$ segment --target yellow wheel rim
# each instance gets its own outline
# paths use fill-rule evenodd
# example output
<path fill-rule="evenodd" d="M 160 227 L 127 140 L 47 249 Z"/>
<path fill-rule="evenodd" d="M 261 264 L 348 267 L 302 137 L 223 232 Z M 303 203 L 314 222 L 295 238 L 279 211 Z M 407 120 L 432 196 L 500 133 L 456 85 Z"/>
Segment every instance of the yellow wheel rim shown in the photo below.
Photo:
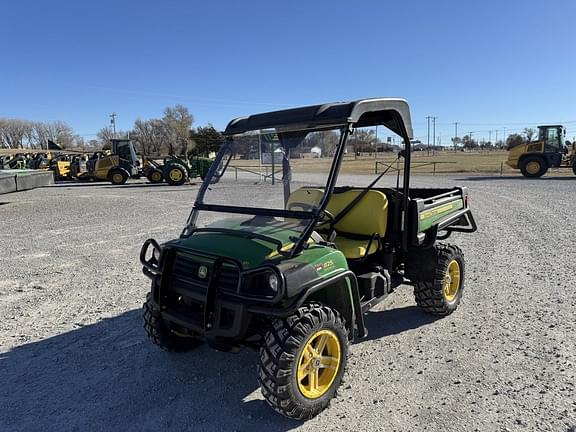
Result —
<path fill-rule="evenodd" d="M 172 169 L 174 170 L 170 170 L 169 175 L 171 180 L 174 181 L 178 181 L 182 179 L 183 175 L 181 171 L 182 170 L 176 169 Z"/>
<path fill-rule="evenodd" d="M 448 265 L 447 272 L 444 281 L 444 296 L 448 302 L 453 302 L 456 298 L 460 289 L 461 274 L 460 265 L 457 260 L 452 260 Z"/>
<path fill-rule="evenodd" d="M 161 179 L 161 174 L 158 172 L 153 172 L 152 175 L 152 179 L 156 182 L 160 181 Z"/>
<path fill-rule="evenodd" d="M 335 333 L 331 330 L 323 329 L 313 334 L 306 343 L 299 358 L 297 374 L 298 387 L 303 396 L 310 399 L 315 399 L 320 397 L 327 393 L 331 387 L 339 371 L 341 362 L 341 348 L 340 343 Z"/>
<path fill-rule="evenodd" d="M 123 179 L 123 176 L 121 174 L 117 173 L 113 175 L 114 184 L 115 183 L 121 183 Z"/>
<path fill-rule="evenodd" d="M 526 167 L 526 171 L 530 174 L 534 175 L 538 173 L 539 172 L 541 167 L 539 162 L 537 161 L 531 161 L 527 163 Z"/>

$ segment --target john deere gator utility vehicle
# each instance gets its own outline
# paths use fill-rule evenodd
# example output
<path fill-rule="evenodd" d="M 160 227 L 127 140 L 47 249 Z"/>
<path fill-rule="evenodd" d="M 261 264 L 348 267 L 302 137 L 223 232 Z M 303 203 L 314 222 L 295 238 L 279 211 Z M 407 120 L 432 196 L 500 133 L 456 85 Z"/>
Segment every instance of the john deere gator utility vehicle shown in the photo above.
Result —
<path fill-rule="evenodd" d="M 526 177 L 535 178 L 543 176 L 550 168 L 571 168 L 576 176 L 576 143 L 571 143 L 568 141 L 564 141 L 566 130 L 563 125 L 544 125 L 538 127 L 539 133 L 537 141 L 531 142 L 514 147 L 509 152 L 507 163 L 512 169 L 520 169 L 521 173 Z"/>
<path fill-rule="evenodd" d="M 455 245 L 436 243 L 456 232 L 472 232 L 477 229 L 469 206 L 467 188 L 427 189 L 410 188 L 411 124 L 408 104 L 404 99 L 379 98 L 298 108 L 237 118 L 229 123 L 224 133 L 226 138 L 200 189 L 181 237 L 161 245 L 151 238 L 144 243 L 140 257 L 144 273 L 152 279 L 151 290 L 143 306 L 144 326 L 151 340 L 165 350 L 178 351 L 190 350 L 203 341 L 220 350 L 235 351 L 244 346 L 259 349 L 258 377 L 263 396 L 277 412 L 295 419 L 311 418 L 327 407 L 341 382 L 346 365 L 349 342 L 368 335 L 363 315 L 401 284 L 413 285 L 417 305 L 433 315 L 448 315 L 457 309 L 463 294 L 465 269 L 463 252 Z M 404 177 L 393 187 L 376 186 L 383 174 L 366 181 L 367 186 L 348 186 L 346 175 L 340 173 L 347 142 L 357 129 L 383 125 L 404 139 Z M 258 159 L 261 154 L 282 152 L 278 181 L 257 182 L 247 174 L 243 177 L 228 167 L 232 159 Z M 320 146 L 325 157 L 312 159 L 311 149 Z M 263 148 L 260 133 L 276 134 Z"/>

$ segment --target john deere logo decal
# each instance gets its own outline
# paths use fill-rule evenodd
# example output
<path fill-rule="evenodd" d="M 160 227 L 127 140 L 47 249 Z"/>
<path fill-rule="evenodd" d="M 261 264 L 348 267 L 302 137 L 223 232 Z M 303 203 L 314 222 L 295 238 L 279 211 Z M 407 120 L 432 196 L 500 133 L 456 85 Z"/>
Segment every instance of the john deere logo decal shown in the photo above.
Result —
<path fill-rule="evenodd" d="M 198 272 L 198 277 L 202 279 L 206 278 L 208 273 L 208 268 L 205 266 L 203 265 L 199 267 Z"/>

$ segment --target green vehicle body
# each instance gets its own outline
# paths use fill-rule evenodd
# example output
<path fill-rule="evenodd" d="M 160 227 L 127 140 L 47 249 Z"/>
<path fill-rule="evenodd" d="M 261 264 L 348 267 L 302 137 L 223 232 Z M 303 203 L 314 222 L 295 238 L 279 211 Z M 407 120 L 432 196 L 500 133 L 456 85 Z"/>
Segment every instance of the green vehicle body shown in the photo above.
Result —
<path fill-rule="evenodd" d="M 170 157 L 164 159 L 163 169 L 165 176 L 169 169 L 174 165 L 179 165 L 186 168 L 188 177 L 192 179 L 200 177 L 202 180 L 205 177 L 213 161 L 213 159 L 201 157 L 197 157 L 191 158 L 187 161 L 186 159 L 179 157 Z"/>
<path fill-rule="evenodd" d="M 163 158 L 162 162 L 152 159 L 147 158 L 142 175 L 148 178 L 153 183 L 158 183 L 164 181 L 174 185 L 182 184 L 188 179 L 194 179 L 200 177 L 203 181 L 211 166 L 214 159 L 202 157 L 193 157 L 188 160 L 182 157 L 172 156 L 168 156 Z M 182 171 L 182 176 L 175 179 L 171 178 L 170 173 L 175 167 Z"/>

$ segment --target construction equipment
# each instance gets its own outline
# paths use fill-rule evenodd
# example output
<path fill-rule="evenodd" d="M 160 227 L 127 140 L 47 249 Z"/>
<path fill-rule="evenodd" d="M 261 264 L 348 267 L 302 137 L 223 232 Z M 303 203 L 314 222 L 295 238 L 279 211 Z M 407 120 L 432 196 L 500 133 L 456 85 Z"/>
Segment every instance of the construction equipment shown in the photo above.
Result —
<path fill-rule="evenodd" d="M 152 183 L 160 183 L 164 181 L 171 185 L 175 186 L 184 184 L 189 179 L 193 179 L 199 177 L 203 180 L 211 165 L 212 160 L 208 158 L 203 158 L 197 157 L 187 160 L 183 157 L 169 156 L 165 156 L 160 163 L 156 158 L 144 157 L 142 174 Z"/>
<path fill-rule="evenodd" d="M 14 153 L 6 155 L 0 157 L 0 169 L 27 169 L 29 162 L 29 156 L 25 153 Z"/>
<path fill-rule="evenodd" d="M 425 311 L 435 315 L 448 315 L 457 309 L 464 290 L 464 255 L 458 246 L 438 243 L 456 232 L 474 232 L 477 227 L 468 204 L 467 188 L 426 189 L 410 188 L 410 169 L 412 129 L 408 104 L 404 99 L 380 98 L 297 108 L 234 119 L 223 132 L 226 138 L 199 191 L 187 224 L 179 238 L 160 245 L 151 238 L 144 243 L 140 256 L 144 273 L 153 280 L 143 310 L 145 329 L 152 342 L 169 351 L 182 351 L 194 348 L 203 341 L 220 350 L 235 351 L 244 346 L 260 350 L 258 377 L 264 398 L 279 413 L 295 419 L 311 418 L 328 406 L 343 378 L 350 341 L 367 336 L 364 314 L 401 284 L 413 284 L 416 303 Z M 376 186 L 385 172 L 364 187 L 337 185 L 348 138 L 357 128 L 384 126 L 404 139 L 404 177 L 392 188 Z M 261 135 L 274 131 L 278 139 L 268 140 L 266 152 L 282 154 L 280 181 L 255 184 L 252 178 L 236 180 L 237 174 L 227 169 L 232 158 L 244 158 L 263 152 Z M 327 159 L 318 158 L 314 174 L 291 169 L 299 160 L 289 158 L 316 142 L 322 142 Z M 228 192 L 239 181 L 245 181 L 235 194 Z M 260 207 L 252 200 L 259 193 L 265 206 Z"/>
<path fill-rule="evenodd" d="M 526 177 L 533 178 L 541 177 L 551 168 L 571 168 L 576 176 L 576 143 L 564 142 L 566 131 L 563 125 L 543 125 L 538 127 L 539 132 L 537 141 L 522 144 L 512 148 L 509 152 L 506 164 L 515 169 L 520 169 L 521 173 Z"/>
<path fill-rule="evenodd" d="M 120 185 L 125 184 L 129 177 L 139 177 L 139 164 L 133 144 L 129 139 L 111 139 L 111 152 L 96 151 L 86 163 L 86 171 L 77 174 L 77 178 L 81 180 L 90 180 L 109 181 L 115 185 Z"/>
<path fill-rule="evenodd" d="M 51 158 L 49 168 L 53 172 L 54 178 L 56 180 L 72 180 L 71 171 L 71 156 L 63 154 L 61 154 Z"/>

